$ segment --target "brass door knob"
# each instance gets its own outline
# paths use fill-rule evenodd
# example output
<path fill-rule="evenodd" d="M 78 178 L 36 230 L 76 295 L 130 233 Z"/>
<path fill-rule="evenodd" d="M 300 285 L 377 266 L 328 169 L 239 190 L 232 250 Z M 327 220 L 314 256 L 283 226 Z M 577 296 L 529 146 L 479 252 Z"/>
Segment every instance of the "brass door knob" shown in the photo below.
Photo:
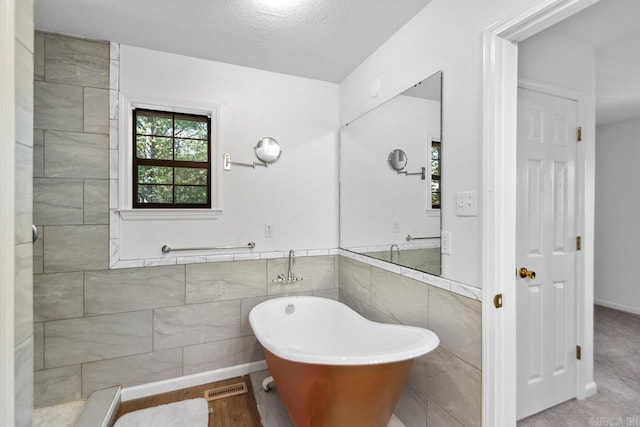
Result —
<path fill-rule="evenodd" d="M 523 267 L 519 269 L 519 276 L 522 278 L 526 278 L 533 279 L 537 276 L 536 275 L 535 271 L 530 271 L 528 270 L 524 267 Z"/>

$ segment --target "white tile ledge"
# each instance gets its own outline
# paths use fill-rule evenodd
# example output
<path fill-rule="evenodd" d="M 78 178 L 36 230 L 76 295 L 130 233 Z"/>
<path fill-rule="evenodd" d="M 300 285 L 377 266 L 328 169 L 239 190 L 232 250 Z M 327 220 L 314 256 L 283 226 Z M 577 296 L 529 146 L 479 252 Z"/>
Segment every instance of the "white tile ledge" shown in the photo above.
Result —
<path fill-rule="evenodd" d="M 114 424 L 116 413 L 120 404 L 121 386 L 117 386 L 92 392 L 86 404 L 74 427 L 108 427 Z"/>
<path fill-rule="evenodd" d="M 110 269 L 132 268 L 167 265 L 176 265 L 204 263 L 256 260 L 263 260 L 288 257 L 288 251 L 250 252 L 247 251 L 234 253 L 204 253 L 197 255 L 166 256 L 159 258 L 120 260 L 110 263 Z M 328 256 L 338 255 L 338 249 L 308 249 L 294 250 L 296 257 Z"/>
<path fill-rule="evenodd" d="M 118 209 L 116 211 L 124 221 L 139 220 L 182 220 L 205 219 L 217 219 L 222 214 L 222 210 L 210 209 Z"/>
<path fill-rule="evenodd" d="M 425 283 L 451 292 L 469 298 L 479 301 L 482 301 L 482 289 L 459 282 L 411 269 L 394 264 L 374 258 L 363 255 L 343 249 L 339 249 L 339 255 L 357 261 L 417 280 Z"/>

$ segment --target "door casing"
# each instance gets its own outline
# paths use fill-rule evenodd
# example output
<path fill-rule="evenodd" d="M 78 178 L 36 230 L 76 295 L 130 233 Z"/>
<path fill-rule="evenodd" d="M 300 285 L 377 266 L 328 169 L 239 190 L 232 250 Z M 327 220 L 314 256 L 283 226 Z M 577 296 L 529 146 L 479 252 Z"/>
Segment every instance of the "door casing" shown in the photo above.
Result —
<path fill-rule="evenodd" d="M 482 252 L 483 320 L 483 426 L 515 426 L 516 422 L 516 329 L 515 284 L 516 142 L 516 119 L 518 74 L 517 65 L 518 43 L 560 21 L 598 2 L 598 0 L 540 0 L 517 13 L 502 20 L 487 28 L 484 33 L 483 81 L 484 109 L 483 158 L 483 248 Z M 582 359 L 578 368 L 577 397 L 584 398 L 596 393 L 596 386 L 593 380 L 593 256 L 595 131 L 584 134 L 577 167 L 583 184 L 577 188 L 577 196 L 581 202 L 577 210 L 577 227 L 583 241 L 583 249 L 577 262 L 577 338 L 582 347 Z M 586 130 L 595 129 L 594 117 L 587 116 L 579 107 L 578 120 Z M 493 301 L 496 294 L 502 294 L 502 308 L 494 308 Z"/>

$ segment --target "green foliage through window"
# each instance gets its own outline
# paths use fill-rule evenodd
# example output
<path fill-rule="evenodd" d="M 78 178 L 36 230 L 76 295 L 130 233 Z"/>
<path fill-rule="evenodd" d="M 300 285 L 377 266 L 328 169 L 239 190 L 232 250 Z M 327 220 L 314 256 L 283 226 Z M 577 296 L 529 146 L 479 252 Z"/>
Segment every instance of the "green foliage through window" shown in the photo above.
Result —
<path fill-rule="evenodd" d="M 441 191 L 440 187 L 441 177 L 441 143 L 436 141 L 432 141 L 431 150 L 431 205 L 432 209 L 439 209 L 441 205 Z"/>
<path fill-rule="evenodd" d="M 197 208 L 210 207 L 211 169 L 211 120 L 206 116 L 138 109 L 133 112 L 135 152 L 133 165 L 134 171 L 133 196 L 133 205 L 137 208 L 193 207 Z"/>

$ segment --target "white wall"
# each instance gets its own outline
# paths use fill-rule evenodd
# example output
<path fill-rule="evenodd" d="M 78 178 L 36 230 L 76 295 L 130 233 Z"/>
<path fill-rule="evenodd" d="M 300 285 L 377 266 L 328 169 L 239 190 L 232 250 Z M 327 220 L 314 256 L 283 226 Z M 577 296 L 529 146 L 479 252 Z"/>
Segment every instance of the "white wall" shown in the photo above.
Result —
<path fill-rule="evenodd" d="M 578 91 L 583 93 L 582 109 L 588 109 L 588 114 L 580 114 L 592 120 L 595 113 L 594 107 L 591 105 L 595 98 L 595 49 L 587 45 L 582 44 L 568 38 L 554 34 L 550 31 L 544 31 L 520 43 L 518 57 L 518 79 L 528 79 Z M 584 129 L 585 123 L 581 123 L 582 128 L 589 133 L 592 129 Z M 594 126 L 593 122 L 587 125 Z M 593 136 L 593 132 L 588 134 Z"/>
<path fill-rule="evenodd" d="M 344 124 L 368 110 L 439 70 L 443 70 L 443 109 L 442 148 L 443 152 L 442 217 L 443 230 L 452 232 L 452 255 L 443 255 L 443 277 L 481 287 L 481 217 L 455 217 L 455 192 L 474 191 L 481 195 L 482 139 L 482 33 L 484 29 L 529 4 L 531 0 L 497 0 L 487 1 L 465 0 L 434 0 L 375 52 L 342 82 L 340 88 L 340 123 Z M 377 78 L 381 81 L 380 93 L 376 98 L 370 95 L 371 83 Z"/>
<path fill-rule="evenodd" d="M 640 72 L 640 34 L 634 37 L 618 41 L 597 49 L 596 53 L 597 69 L 597 125 L 606 124 L 633 119 L 640 116 L 640 80 L 638 76 Z"/>
<path fill-rule="evenodd" d="M 595 299 L 596 303 L 622 310 L 640 314 L 640 289 L 634 268 L 638 261 L 640 234 L 638 223 L 638 212 L 640 212 L 640 199 L 638 195 L 638 183 L 640 179 L 638 164 L 640 157 L 640 117 L 632 120 L 597 127 L 596 163 L 595 280 Z"/>
<path fill-rule="evenodd" d="M 406 171 L 410 173 L 419 172 L 421 167 L 429 167 L 430 151 L 428 137 L 440 138 L 440 102 L 400 95 L 342 128 L 340 134 L 342 170 L 340 180 L 341 201 L 340 212 L 340 245 L 345 248 L 398 244 L 406 244 L 405 236 L 409 234 L 419 237 L 440 237 L 440 217 L 428 217 L 427 211 L 430 207 L 430 176 L 423 180 L 418 176 L 398 175 L 388 164 L 387 159 L 390 152 L 395 149 L 402 149 L 407 155 Z M 394 231 L 396 222 L 399 228 Z"/>
<path fill-rule="evenodd" d="M 255 160 L 253 146 L 263 135 L 278 139 L 283 151 L 280 161 L 266 169 L 233 166 L 231 171 L 221 171 L 221 195 L 222 215 L 215 220 L 122 221 L 120 225 L 120 259 L 159 258 L 161 246 L 168 243 L 175 247 L 244 244 L 253 239 L 259 252 L 294 249 L 337 248 L 338 242 L 337 146 L 339 86 L 335 84 L 216 62 L 125 46 L 120 47 L 120 91 L 128 98 L 166 98 L 199 105 L 214 104 L 219 106 L 219 139 L 222 153 L 230 152 L 232 161 L 251 162 Z M 265 223 L 272 224 L 274 237 L 265 238 Z"/>

